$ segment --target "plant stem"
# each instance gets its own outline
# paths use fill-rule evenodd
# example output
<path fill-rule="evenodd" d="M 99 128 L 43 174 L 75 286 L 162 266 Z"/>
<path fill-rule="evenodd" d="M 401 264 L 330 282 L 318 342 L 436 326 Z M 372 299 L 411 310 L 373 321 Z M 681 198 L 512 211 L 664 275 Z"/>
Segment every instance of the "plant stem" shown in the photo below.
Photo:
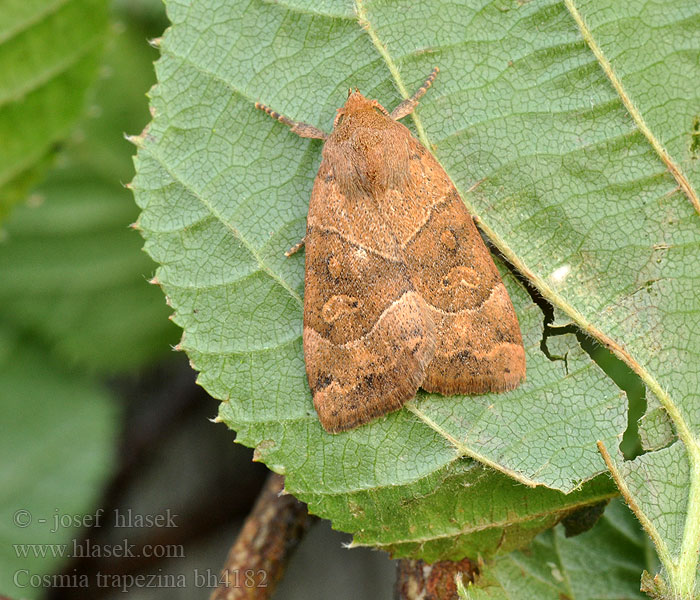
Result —
<path fill-rule="evenodd" d="M 467 558 L 458 562 L 446 561 L 440 561 L 432 564 L 428 564 L 421 560 L 402 559 L 397 562 L 397 577 L 395 587 L 395 600 L 456 600 L 458 596 L 458 579 L 463 582 L 463 578 L 473 582 L 478 569 L 477 564 Z"/>
<path fill-rule="evenodd" d="M 355 0 L 355 11 L 359 24 L 367 33 L 378 52 L 385 62 L 397 86 L 400 93 L 404 99 L 408 99 L 411 95 L 404 84 L 400 75 L 397 65 L 389 53 L 386 47 L 380 39 L 376 30 L 368 18 L 366 8 L 363 0 Z M 411 115 L 415 124 L 418 137 L 421 142 L 426 148 L 430 147 L 427 135 L 423 126 L 415 110 Z"/>
<path fill-rule="evenodd" d="M 219 586 L 211 593 L 210 600 L 264 600 L 271 597 L 284 572 L 289 559 L 315 518 L 309 515 L 305 505 L 288 494 L 282 495 L 284 478 L 271 473 L 255 505 L 230 551 L 219 579 Z"/>

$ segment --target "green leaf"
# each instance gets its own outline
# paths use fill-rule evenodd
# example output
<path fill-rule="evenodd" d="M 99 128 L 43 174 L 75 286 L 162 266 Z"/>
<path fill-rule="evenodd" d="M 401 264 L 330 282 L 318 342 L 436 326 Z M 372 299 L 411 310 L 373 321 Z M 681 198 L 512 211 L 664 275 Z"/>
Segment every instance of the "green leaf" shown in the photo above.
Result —
<path fill-rule="evenodd" d="M 234 6 L 212 0 L 167 5 L 173 26 L 163 38 L 152 104 L 156 118 L 140 138 L 135 189 L 148 251 L 161 266 L 156 273 L 184 331 L 182 342 L 208 391 L 222 400 L 221 417 L 271 468 L 287 474 L 287 488 L 345 529 L 361 534 L 361 514 L 373 503 L 386 512 L 388 536 L 419 548 L 423 539 L 404 522 L 394 489 L 422 501 L 426 481 L 434 482 L 454 462 L 473 457 L 522 482 L 569 491 L 601 470 L 593 440 L 614 446 L 625 425 L 625 404 L 616 387 L 594 366 L 570 334 L 555 342 L 564 360 L 549 361 L 540 351 L 542 314 L 511 276 L 505 278 L 525 335 L 529 380 L 512 394 L 446 399 L 422 395 L 406 410 L 342 436 L 326 436 L 317 423 L 306 385 L 300 339 L 303 256 L 284 259 L 283 252 L 302 237 L 309 194 L 319 161 L 320 143 L 299 138 L 251 107 L 258 100 L 289 116 L 328 129 L 347 88 L 354 85 L 391 108 L 416 88 L 436 63 L 442 71 L 414 118 L 415 131 L 434 151 L 493 243 L 554 307 L 559 322 L 571 321 L 614 352 L 638 374 L 667 410 L 673 404 L 680 419 L 697 424 L 698 410 L 691 404 L 698 341 L 691 334 L 700 319 L 696 264 L 698 219 L 692 205 L 696 166 L 675 142 L 691 131 L 683 111 L 665 110 L 665 118 L 643 121 L 620 90 L 594 34 L 572 2 L 386 2 L 320 4 L 241 2 Z M 661 41 L 650 34 L 635 48 L 640 71 L 620 75 L 655 114 L 687 91 L 656 84 L 656 60 L 673 62 L 675 46 L 697 53 L 686 33 L 699 16 L 695 4 L 664 4 Z M 444 500 L 422 516 L 437 528 L 446 529 Z M 602 31 L 635 18 L 601 9 Z M 620 61 L 639 36 L 625 36 L 611 57 Z M 686 60 L 677 69 L 692 76 L 696 64 Z M 455 516 L 461 528 L 473 526 L 469 516 Z M 375 532 L 364 543 L 384 543 Z M 670 146 L 666 156 L 659 153 L 659 144 Z"/>
<path fill-rule="evenodd" d="M 653 393 L 675 427 L 680 443 L 619 465 L 606 455 L 606 462 L 626 500 L 655 543 L 668 585 L 657 583 L 654 590 L 668 589 L 668 597 L 695 597 L 700 592 L 698 560 L 700 556 L 700 405 L 697 401 L 699 338 L 693 334 L 700 323 L 700 296 L 697 292 L 700 212 L 700 165 L 697 160 L 697 125 L 700 112 L 700 91 L 695 83 L 700 75 L 700 39 L 694 34 L 700 25 L 700 9 L 696 3 L 684 1 L 640 7 L 612 3 L 564 1 L 588 47 L 593 53 L 645 143 L 647 149 L 665 168 L 664 179 L 675 187 L 656 200 L 659 215 L 634 232 L 648 240 L 656 265 L 641 271 L 648 280 L 620 306 L 632 317 L 619 331 L 628 335 L 616 341 L 615 326 L 607 341 L 612 349 L 635 370 Z M 607 333 L 584 317 L 576 321 L 603 340 Z M 675 201 L 690 201 L 685 211 Z M 666 333 L 665 343 L 658 335 Z"/>
<path fill-rule="evenodd" d="M 654 543 L 663 567 L 664 581 L 651 581 L 651 576 L 645 572 L 644 582 L 652 597 L 667 600 L 678 598 L 697 599 L 697 582 L 700 578 L 700 571 L 698 567 L 697 546 L 700 535 L 700 521 L 696 517 L 698 508 L 692 504 L 697 501 L 694 486 L 699 473 L 693 473 L 686 449 L 679 440 L 666 448 L 639 456 L 626 462 L 620 454 L 615 461 L 605 453 L 606 461 L 624 498 L 635 513 Z"/>
<path fill-rule="evenodd" d="M 49 164 L 48 157 L 68 134 L 84 109 L 86 93 L 96 74 L 107 26 L 107 2 L 103 0 L 4 0 L 0 22 L 0 155 L 0 220 L 8 211 L 10 206 L 22 198 Z"/>
<path fill-rule="evenodd" d="M 466 600 L 591 600 L 603 598 L 614 598 L 618 600 L 632 600 L 646 597 L 640 591 L 640 573 L 643 569 L 654 570 L 657 563 L 650 543 L 632 515 L 621 502 L 613 501 L 593 529 L 576 537 L 567 538 L 561 526 L 540 535 L 527 551 L 515 552 L 497 559 L 484 567 L 475 584 L 465 588 L 460 596 Z"/>
<path fill-rule="evenodd" d="M 94 515 L 94 504 L 110 470 L 117 430 L 115 406 L 110 395 L 89 379 L 54 362 L 37 346 L 2 326 L 0 330 L 0 404 L 3 408 L 3 432 L 0 438 L 0 527 L 0 593 L 11 597 L 36 598 L 42 595 L 43 589 L 30 581 L 30 577 L 50 575 L 60 569 L 73 551 L 72 540 L 80 535 L 81 527 L 76 522 L 56 528 L 56 516 Z"/>
<path fill-rule="evenodd" d="M 96 89 L 93 117 L 82 122 L 71 144 L 61 156 L 61 164 L 54 169 L 26 206 L 18 207 L 7 224 L 0 247 L 0 270 L 3 274 L 3 284 L 0 288 L 0 311 L 16 323 L 44 338 L 68 361 L 108 372 L 131 369 L 170 352 L 170 343 L 175 343 L 175 329 L 166 319 L 168 312 L 160 292 L 146 283 L 156 267 L 140 249 L 141 241 L 137 233 L 127 228 L 139 216 L 128 192 L 119 182 L 132 177 L 131 147 L 123 138 L 123 132 L 141 129 L 149 117 L 144 93 L 153 81 L 152 61 L 154 52 L 137 31 L 125 31 L 109 40 L 105 69 L 110 75 L 101 79 Z"/>
<path fill-rule="evenodd" d="M 658 450 L 671 444 L 676 437 L 670 420 L 667 413 L 660 405 L 657 401 L 650 402 L 645 413 L 639 420 L 639 434 L 641 443 L 644 450 L 649 451 Z"/>
<path fill-rule="evenodd" d="M 566 494 L 540 486 L 534 489 L 517 484 L 499 472 L 481 466 L 477 463 L 460 460 L 452 463 L 442 470 L 415 482 L 385 490 L 366 489 L 354 492 L 305 494 L 312 510 L 335 515 L 334 526 L 342 530 L 356 531 L 351 547 L 372 546 L 385 550 L 395 557 L 420 558 L 428 562 L 439 560 L 457 560 L 469 556 L 485 558 L 526 546 L 540 532 L 553 526 L 563 518 L 592 503 L 605 502 L 616 495 L 616 489 L 604 475 L 584 485 L 582 489 Z"/>

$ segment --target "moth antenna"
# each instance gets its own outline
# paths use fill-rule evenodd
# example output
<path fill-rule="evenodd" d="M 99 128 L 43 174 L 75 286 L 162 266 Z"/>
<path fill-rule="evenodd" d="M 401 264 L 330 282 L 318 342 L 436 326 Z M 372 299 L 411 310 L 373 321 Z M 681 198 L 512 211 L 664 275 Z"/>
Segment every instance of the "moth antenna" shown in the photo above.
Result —
<path fill-rule="evenodd" d="M 439 67 L 435 66 L 421 87 L 409 98 L 400 103 L 392 112 L 390 116 L 394 119 L 397 120 L 410 114 L 418 104 L 418 102 L 432 85 L 439 72 Z"/>
<path fill-rule="evenodd" d="M 305 138 L 320 139 L 325 140 L 329 135 L 312 125 L 302 122 L 295 121 L 275 111 L 268 106 L 259 102 L 255 102 L 255 108 L 263 111 L 276 120 L 290 127 L 291 131 L 301 137 Z"/>

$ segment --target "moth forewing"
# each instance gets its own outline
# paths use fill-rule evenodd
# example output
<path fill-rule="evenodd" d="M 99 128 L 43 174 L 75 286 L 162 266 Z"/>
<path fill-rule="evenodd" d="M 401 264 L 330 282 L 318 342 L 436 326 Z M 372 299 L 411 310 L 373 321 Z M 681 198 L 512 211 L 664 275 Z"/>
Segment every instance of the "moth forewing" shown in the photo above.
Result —
<path fill-rule="evenodd" d="M 321 423 L 328 432 L 346 431 L 399 408 L 421 388 L 443 394 L 500 392 L 515 388 L 525 378 L 525 355 L 517 317 L 500 275 L 456 189 L 443 168 L 397 119 L 410 114 L 437 74 L 437 67 L 416 94 L 390 113 L 377 102 L 352 91 L 337 116 L 330 136 L 310 125 L 293 121 L 262 105 L 258 106 L 302 136 L 324 139 L 323 158 L 314 183 L 307 222 L 303 344 L 308 381 Z"/>

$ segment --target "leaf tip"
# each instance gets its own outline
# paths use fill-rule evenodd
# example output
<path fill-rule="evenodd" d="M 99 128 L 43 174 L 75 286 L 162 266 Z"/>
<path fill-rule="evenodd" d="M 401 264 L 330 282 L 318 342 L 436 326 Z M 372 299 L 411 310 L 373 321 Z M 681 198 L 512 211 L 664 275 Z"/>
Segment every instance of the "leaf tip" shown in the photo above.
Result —
<path fill-rule="evenodd" d="M 140 135 L 131 135 L 124 133 L 123 135 L 125 139 L 134 145 L 138 148 L 142 148 L 144 146 L 145 134 L 143 133 Z"/>

